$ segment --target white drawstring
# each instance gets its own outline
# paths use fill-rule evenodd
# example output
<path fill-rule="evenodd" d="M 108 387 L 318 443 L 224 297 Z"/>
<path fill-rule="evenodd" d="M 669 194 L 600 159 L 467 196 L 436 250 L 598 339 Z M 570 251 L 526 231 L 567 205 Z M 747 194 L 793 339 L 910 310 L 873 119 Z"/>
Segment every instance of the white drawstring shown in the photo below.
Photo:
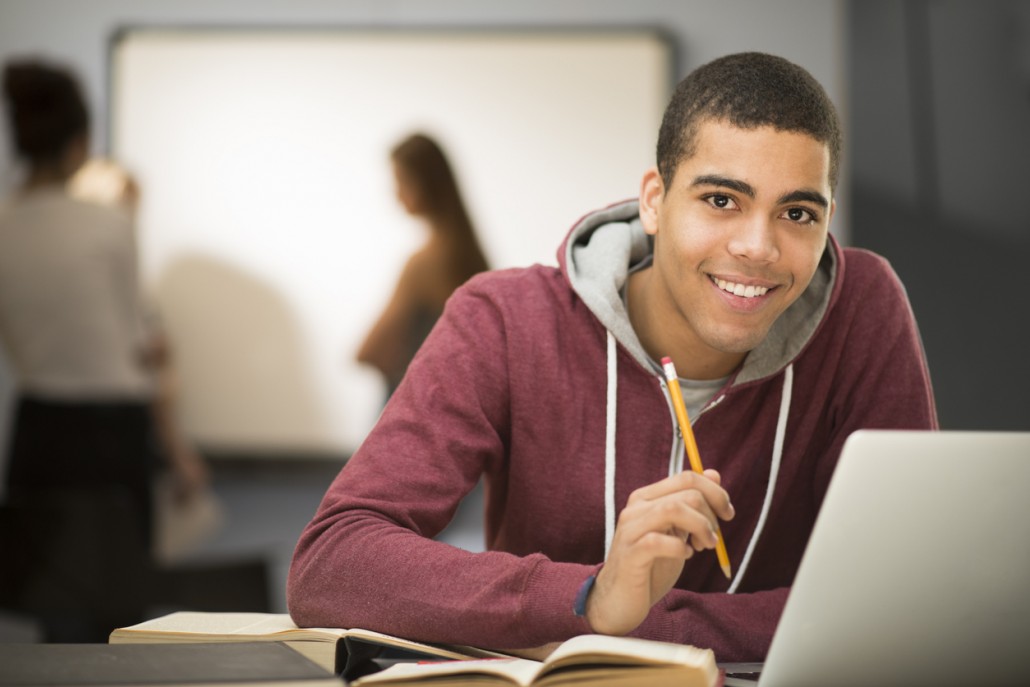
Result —
<path fill-rule="evenodd" d="M 607 331 L 607 390 L 606 413 L 605 458 L 605 538 L 604 555 L 606 560 L 612 544 L 615 527 L 615 442 L 616 420 L 617 384 L 617 360 L 616 341 L 612 331 Z"/>
<path fill-rule="evenodd" d="M 615 457 L 617 385 L 617 353 L 615 336 L 608 330 L 607 335 L 607 383 L 606 406 L 605 463 L 605 536 L 604 555 L 606 560 L 613 541 L 615 526 Z M 788 416 L 791 402 L 793 382 L 793 364 L 785 368 L 781 400 L 774 441 L 770 472 L 765 497 L 756 526 L 742 560 L 727 593 L 734 593 L 742 580 L 765 524 L 772 501 L 782 458 Z"/>
<path fill-rule="evenodd" d="M 792 392 L 793 378 L 793 368 L 792 364 L 785 367 L 783 387 L 781 394 L 781 400 L 774 441 L 772 459 L 766 493 L 758 521 L 742 560 L 737 569 L 734 579 L 728 589 L 728 593 L 735 593 L 746 571 L 752 555 L 764 526 L 771 505 L 781 461 L 787 421 L 789 413 Z"/>

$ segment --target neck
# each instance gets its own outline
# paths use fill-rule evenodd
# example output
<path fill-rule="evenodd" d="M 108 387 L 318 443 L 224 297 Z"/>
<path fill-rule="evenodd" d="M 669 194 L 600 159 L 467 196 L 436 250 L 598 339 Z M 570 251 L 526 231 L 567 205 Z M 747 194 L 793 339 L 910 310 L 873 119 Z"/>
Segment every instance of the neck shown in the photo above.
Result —
<path fill-rule="evenodd" d="M 65 184 L 85 162 L 87 158 L 88 140 L 84 133 L 75 137 L 65 145 L 57 156 L 52 158 L 38 159 L 31 162 L 29 173 L 24 185 L 25 191 L 49 186 Z"/>
<path fill-rule="evenodd" d="M 649 267 L 630 275 L 627 285 L 627 299 L 629 319 L 644 349 L 654 361 L 668 356 L 672 359 L 680 377 L 697 380 L 719 379 L 727 376 L 739 368 L 747 353 L 729 353 L 713 349 L 700 340 L 683 320 L 668 294 L 660 293 L 658 280 L 653 279 L 653 268 Z"/>
<path fill-rule="evenodd" d="M 65 184 L 71 177 L 75 170 L 58 162 L 52 163 L 41 163 L 33 164 L 23 185 L 24 190 L 33 190 L 45 187 Z"/>

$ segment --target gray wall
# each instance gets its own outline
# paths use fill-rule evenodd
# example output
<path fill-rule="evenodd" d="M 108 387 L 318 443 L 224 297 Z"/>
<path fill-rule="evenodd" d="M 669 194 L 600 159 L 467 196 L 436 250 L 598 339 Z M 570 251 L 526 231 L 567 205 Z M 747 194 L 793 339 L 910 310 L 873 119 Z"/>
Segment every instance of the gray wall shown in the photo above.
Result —
<path fill-rule="evenodd" d="M 1022 289 L 1030 254 L 1030 205 L 1025 200 L 1030 176 L 1030 4 L 1021 1 L 965 2 L 959 0 L 865 1 L 852 3 L 849 14 L 851 135 L 848 153 L 852 171 L 852 241 L 888 256 L 906 284 L 922 333 L 936 392 L 942 427 L 956 429 L 1030 430 L 1030 358 L 1025 354 L 1030 314 Z"/>

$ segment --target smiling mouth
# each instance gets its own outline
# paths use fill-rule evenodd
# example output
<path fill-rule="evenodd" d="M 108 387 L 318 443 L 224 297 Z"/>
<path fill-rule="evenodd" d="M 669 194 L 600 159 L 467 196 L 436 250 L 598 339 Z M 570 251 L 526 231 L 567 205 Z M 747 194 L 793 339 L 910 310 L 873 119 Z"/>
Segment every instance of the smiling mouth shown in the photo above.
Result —
<path fill-rule="evenodd" d="M 714 277 L 710 277 L 713 282 L 722 290 L 739 297 L 752 298 L 763 296 L 770 291 L 769 287 L 753 285 L 747 285 L 731 282 Z"/>

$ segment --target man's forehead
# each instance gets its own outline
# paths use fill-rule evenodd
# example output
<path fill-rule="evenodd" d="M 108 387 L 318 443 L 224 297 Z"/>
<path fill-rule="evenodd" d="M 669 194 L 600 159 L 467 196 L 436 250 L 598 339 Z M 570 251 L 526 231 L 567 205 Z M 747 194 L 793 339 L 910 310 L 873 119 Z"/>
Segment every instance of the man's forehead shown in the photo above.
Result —
<path fill-rule="evenodd" d="M 771 132 L 791 136 L 817 145 L 825 149 L 828 158 L 830 151 L 829 143 L 821 140 L 810 132 L 803 129 L 781 128 L 771 124 L 747 125 L 741 125 L 724 118 L 706 118 L 699 121 L 689 132 L 688 141 L 693 144 L 685 147 L 696 150 L 697 143 L 704 139 L 723 139 L 749 133 L 762 132 Z"/>
<path fill-rule="evenodd" d="M 676 179 L 678 183 L 694 184 L 694 177 L 720 177 L 754 184 L 752 178 L 770 170 L 789 169 L 791 178 L 805 186 L 819 189 L 830 186 L 829 178 L 831 162 L 829 145 L 804 131 L 782 129 L 767 125 L 752 127 L 739 126 L 727 121 L 710 119 L 702 122 L 677 165 L 675 178 L 683 172 L 683 179 Z"/>

